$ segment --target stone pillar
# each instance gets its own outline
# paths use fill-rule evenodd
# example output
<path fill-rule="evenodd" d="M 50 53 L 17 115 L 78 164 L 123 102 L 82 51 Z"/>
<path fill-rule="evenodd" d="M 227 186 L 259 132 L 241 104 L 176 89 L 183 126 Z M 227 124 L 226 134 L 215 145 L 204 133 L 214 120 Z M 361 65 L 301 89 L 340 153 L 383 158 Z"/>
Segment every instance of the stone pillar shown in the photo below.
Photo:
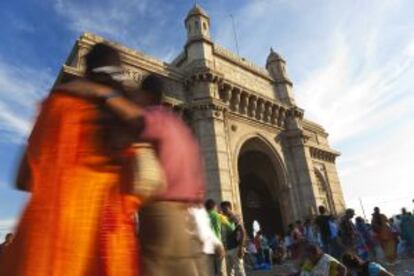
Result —
<path fill-rule="evenodd" d="M 233 201 L 233 197 L 231 181 L 231 174 L 230 169 L 226 130 L 225 125 L 224 116 L 226 108 L 218 102 L 214 102 L 209 98 L 199 99 L 193 101 L 191 105 L 193 116 L 192 126 L 199 141 L 205 165 L 206 177 L 206 197 L 215 199 L 216 201 L 229 200 Z M 192 88 L 194 93 L 207 95 L 212 93 L 217 88 L 217 84 L 208 82 L 195 82 Z"/>
<path fill-rule="evenodd" d="M 292 186 L 296 199 L 297 219 L 304 219 L 316 211 L 316 201 L 313 183 L 316 183 L 315 176 L 313 172 L 312 161 L 309 149 L 305 144 L 305 138 L 302 131 L 298 125 L 297 127 L 285 131 L 284 136 L 284 140 L 286 145 L 285 150 L 285 157 L 289 160 L 292 177 L 294 181 Z"/>

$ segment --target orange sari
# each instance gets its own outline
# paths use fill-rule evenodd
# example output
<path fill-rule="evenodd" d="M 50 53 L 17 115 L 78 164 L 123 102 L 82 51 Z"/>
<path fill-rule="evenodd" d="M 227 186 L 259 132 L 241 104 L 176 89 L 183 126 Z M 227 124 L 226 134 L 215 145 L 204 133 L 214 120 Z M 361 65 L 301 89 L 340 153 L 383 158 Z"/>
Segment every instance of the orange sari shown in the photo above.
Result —
<path fill-rule="evenodd" d="M 124 276 L 139 275 L 137 242 L 133 216 L 138 206 L 138 199 L 121 193 L 120 166 L 113 161 L 101 136 L 103 129 L 98 120 L 101 113 L 93 102 L 55 92 L 45 100 L 29 141 L 26 155 L 30 171 L 30 180 L 28 187 L 32 194 L 18 226 L 14 242 L 7 254 L 0 259 L 0 275 L 60 276 L 65 275 L 73 276 L 88 275 L 120 275 Z"/>

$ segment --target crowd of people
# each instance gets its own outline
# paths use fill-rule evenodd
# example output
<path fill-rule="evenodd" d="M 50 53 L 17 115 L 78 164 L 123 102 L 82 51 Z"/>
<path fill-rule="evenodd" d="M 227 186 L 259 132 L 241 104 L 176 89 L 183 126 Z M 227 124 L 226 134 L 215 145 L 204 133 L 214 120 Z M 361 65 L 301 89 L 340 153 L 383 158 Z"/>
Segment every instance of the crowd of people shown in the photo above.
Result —
<path fill-rule="evenodd" d="M 389 219 L 376 207 L 369 222 L 361 217 L 355 217 L 354 209 L 347 209 L 344 215 L 337 217 L 327 213 L 325 206 L 319 206 L 319 215 L 304 222 L 298 221 L 288 226 L 288 230 L 285 236 L 276 234 L 272 237 L 267 237 L 259 230 L 247 245 L 248 258 L 251 268 L 260 268 L 264 262 L 269 265 L 282 263 L 289 260 L 295 262 L 299 269 L 312 275 L 346 275 L 338 272 L 340 274 L 314 274 L 320 263 L 331 263 L 338 270 L 347 269 L 349 273 L 353 272 L 357 275 L 391 275 L 384 267 L 392 267 L 398 263 L 401 258 L 414 257 L 414 216 L 403 208 L 401 214 Z"/>
<path fill-rule="evenodd" d="M 85 57 L 86 69 L 84 77 L 56 86 L 42 104 L 18 171 L 16 185 L 18 189 L 29 192 L 31 196 L 14 234 L 9 234 L 0 248 L 0 275 L 26 276 L 63 275 L 77 276 L 86 275 L 160 276 L 167 275 L 193 276 L 202 275 L 246 275 L 245 267 L 255 268 L 260 263 L 282 263 L 288 259 L 298 261 L 301 275 L 345 275 L 346 270 L 357 271 L 359 275 L 389 275 L 383 267 L 370 260 L 381 260 L 383 255 L 389 265 L 395 264 L 398 255 L 411 254 L 414 246 L 414 217 L 405 211 L 393 221 L 388 219 L 376 208 L 370 224 L 360 217 L 353 223 L 354 212 L 350 209 L 340 218 L 329 215 L 324 207 L 319 208 L 319 216 L 289 225 L 287 235 L 275 235 L 269 239 L 260 230 L 252 237 L 248 237 L 240 215 L 235 213 L 231 202 L 223 201 L 218 206 L 212 198 L 204 202 L 205 193 L 204 170 L 199 146 L 191 130 L 177 114 L 162 105 L 163 93 L 163 80 L 151 73 L 134 89 L 127 85 L 119 51 L 106 43 L 95 44 Z M 361 272 L 373 270 L 378 274 Z"/>

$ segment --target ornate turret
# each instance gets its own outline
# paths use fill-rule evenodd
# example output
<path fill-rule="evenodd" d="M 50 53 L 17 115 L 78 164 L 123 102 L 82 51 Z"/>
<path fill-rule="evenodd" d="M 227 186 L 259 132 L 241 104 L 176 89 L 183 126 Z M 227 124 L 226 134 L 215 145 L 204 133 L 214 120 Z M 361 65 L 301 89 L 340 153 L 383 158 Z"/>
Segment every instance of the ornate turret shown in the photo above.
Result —
<path fill-rule="evenodd" d="M 267 59 L 266 64 L 266 68 L 269 72 L 272 77 L 278 82 L 287 82 L 291 83 L 291 82 L 287 75 L 286 68 L 286 63 L 284 59 L 277 53 L 271 47 L 270 52 L 270 53 Z"/>
<path fill-rule="evenodd" d="M 196 4 L 189 12 L 185 20 L 185 24 L 187 31 L 187 40 L 190 41 L 190 40 L 203 38 L 209 40 L 210 38 L 210 19 L 208 15 L 200 6 Z"/>
<path fill-rule="evenodd" d="M 292 83 L 287 74 L 286 63 L 284 59 L 277 53 L 271 47 L 269 55 L 266 62 L 266 67 L 271 77 L 275 80 L 275 84 L 280 98 L 283 101 L 289 104 L 294 104 L 294 101 L 292 89 Z"/>

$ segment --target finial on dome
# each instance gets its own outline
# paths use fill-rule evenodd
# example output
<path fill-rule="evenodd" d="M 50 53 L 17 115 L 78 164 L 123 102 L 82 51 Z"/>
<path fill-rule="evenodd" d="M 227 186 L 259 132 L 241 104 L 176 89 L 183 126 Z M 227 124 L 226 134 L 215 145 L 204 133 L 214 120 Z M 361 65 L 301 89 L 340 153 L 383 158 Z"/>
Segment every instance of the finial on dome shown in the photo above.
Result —
<path fill-rule="evenodd" d="M 192 9 L 188 12 L 187 17 L 187 18 L 194 15 L 200 15 L 208 18 L 209 17 L 205 10 L 200 6 L 196 3 L 195 3 Z"/>
<path fill-rule="evenodd" d="M 267 58 L 267 62 L 266 63 L 268 64 L 274 61 L 281 61 L 285 62 L 283 58 L 282 59 L 281 55 L 274 51 L 273 47 L 271 47 L 270 50 L 270 52 Z"/>

